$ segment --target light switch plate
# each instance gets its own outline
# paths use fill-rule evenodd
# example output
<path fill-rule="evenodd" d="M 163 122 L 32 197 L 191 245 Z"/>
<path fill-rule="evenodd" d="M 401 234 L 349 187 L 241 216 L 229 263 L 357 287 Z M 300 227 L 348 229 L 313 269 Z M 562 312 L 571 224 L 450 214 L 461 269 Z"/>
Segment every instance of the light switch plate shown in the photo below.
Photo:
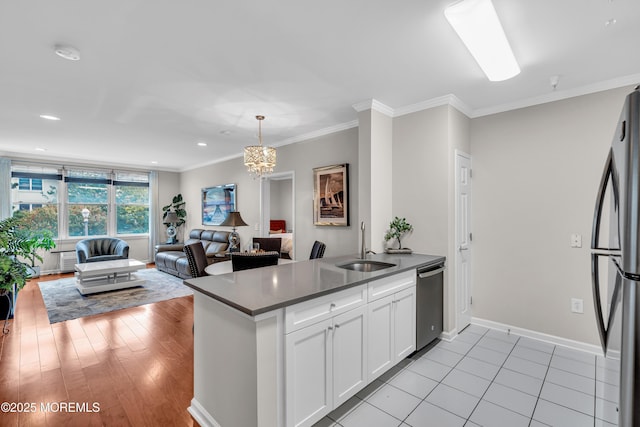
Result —
<path fill-rule="evenodd" d="M 571 300 L 571 310 L 573 313 L 577 313 L 581 314 L 584 313 L 583 299 L 573 298 Z"/>

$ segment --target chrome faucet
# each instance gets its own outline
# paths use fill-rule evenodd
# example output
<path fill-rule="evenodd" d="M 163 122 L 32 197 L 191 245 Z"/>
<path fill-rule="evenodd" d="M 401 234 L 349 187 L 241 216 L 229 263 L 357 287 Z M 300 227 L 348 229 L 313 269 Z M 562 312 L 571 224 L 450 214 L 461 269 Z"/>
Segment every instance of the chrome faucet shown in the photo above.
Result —
<path fill-rule="evenodd" d="M 365 259 L 367 254 L 365 244 L 365 224 L 363 220 L 361 223 L 361 231 L 362 235 L 361 240 L 361 252 L 360 257 L 361 259 Z"/>
<path fill-rule="evenodd" d="M 365 246 L 365 224 L 363 220 L 361 223 L 362 240 L 361 241 L 361 251 L 360 258 L 362 259 L 366 259 L 366 255 L 370 253 L 375 254 L 375 252 L 371 250 L 367 250 Z"/>

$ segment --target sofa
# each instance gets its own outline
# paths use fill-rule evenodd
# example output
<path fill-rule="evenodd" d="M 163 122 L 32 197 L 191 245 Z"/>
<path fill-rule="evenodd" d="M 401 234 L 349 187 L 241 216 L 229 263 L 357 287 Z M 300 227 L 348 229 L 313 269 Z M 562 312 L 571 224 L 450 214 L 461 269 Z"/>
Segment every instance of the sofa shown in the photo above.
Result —
<path fill-rule="evenodd" d="M 76 251 L 77 261 L 79 264 L 92 262 L 107 261 L 122 259 L 128 259 L 129 255 L 129 246 L 127 242 L 121 239 L 106 237 L 100 238 L 92 238 L 80 240 L 76 244 Z"/>
<path fill-rule="evenodd" d="M 160 244 L 155 246 L 155 262 L 157 270 L 165 272 L 181 278 L 187 279 L 192 277 L 187 257 L 184 251 L 184 245 L 199 242 L 204 246 L 208 264 L 221 261 L 226 261 L 230 259 L 228 251 L 230 232 L 198 229 L 194 229 L 189 232 L 188 238 L 185 243 L 171 244 Z"/>

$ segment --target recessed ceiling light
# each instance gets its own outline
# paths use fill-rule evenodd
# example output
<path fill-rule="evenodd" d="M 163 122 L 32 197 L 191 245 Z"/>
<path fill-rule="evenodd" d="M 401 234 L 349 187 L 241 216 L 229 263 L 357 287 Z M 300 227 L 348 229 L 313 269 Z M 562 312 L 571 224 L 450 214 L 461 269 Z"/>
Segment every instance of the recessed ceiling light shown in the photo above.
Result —
<path fill-rule="evenodd" d="M 154 161 L 156 160 L 152 161 L 151 160 L 151 164 L 158 164 L 158 161 Z"/>
<path fill-rule="evenodd" d="M 38 151 L 43 152 L 47 150 L 45 148 L 37 147 L 36 146 L 35 151 Z"/>
<path fill-rule="evenodd" d="M 43 114 L 38 117 L 48 120 L 54 121 L 58 121 L 61 119 L 58 117 L 50 115 Z"/>
<path fill-rule="evenodd" d="M 206 147 L 207 145 L 207 143 L 205 142 L 198 142 L 197 145 L 201 147 Z"/>
<path fill-rule="evenodd" d="M 59 56 L 65 59 L 72 61 L 76 61 L 80 60 L 80 52 L 75 48 L 71 46 L 65 45 L 55 45 L 55 53 Z"/>

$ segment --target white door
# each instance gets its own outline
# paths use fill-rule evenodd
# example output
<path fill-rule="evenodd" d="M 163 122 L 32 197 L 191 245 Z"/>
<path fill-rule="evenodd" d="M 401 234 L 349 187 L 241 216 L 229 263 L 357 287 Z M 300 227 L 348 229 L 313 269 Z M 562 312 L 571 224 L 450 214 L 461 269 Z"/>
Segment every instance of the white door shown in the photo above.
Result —
<path fill-rule="evenodd" d="M 456 180 L 455 184 L 456 200 L 456 227 L 455 268 L 456 298 L 456 326 L 458 333 L 470 324 L 472 315 L 471 296 L 471 287 L 472 235 L 470 228 L 471 222 L 471 206 L 472 184 L 471 159 L 467 154 L 456 150 Z"/>
<path fill-rule="evenodd" d="M 328 319 L 286 335 L 285 341 L 286 353 L 286 371 L 285 375 L 286 395 L 286 426 L 311 426 L 332 409 L 332 352 L 332 319 Z"/>
<path fill-rule="evenodd" d="M 394 345 L 394 364 L 403 359 L 416 350 L 416 307 L 415 286 L 394 294 Z"/>
<path fill-rule="evenodd" d="M 367 312 L 365 305 L 334 317 L 333 326 L 333 341 L 332 345 L 333 353 L 333 406 L 337 407 L 354 395 L 367 384 L 366 354 L 367 336 Z"/>

